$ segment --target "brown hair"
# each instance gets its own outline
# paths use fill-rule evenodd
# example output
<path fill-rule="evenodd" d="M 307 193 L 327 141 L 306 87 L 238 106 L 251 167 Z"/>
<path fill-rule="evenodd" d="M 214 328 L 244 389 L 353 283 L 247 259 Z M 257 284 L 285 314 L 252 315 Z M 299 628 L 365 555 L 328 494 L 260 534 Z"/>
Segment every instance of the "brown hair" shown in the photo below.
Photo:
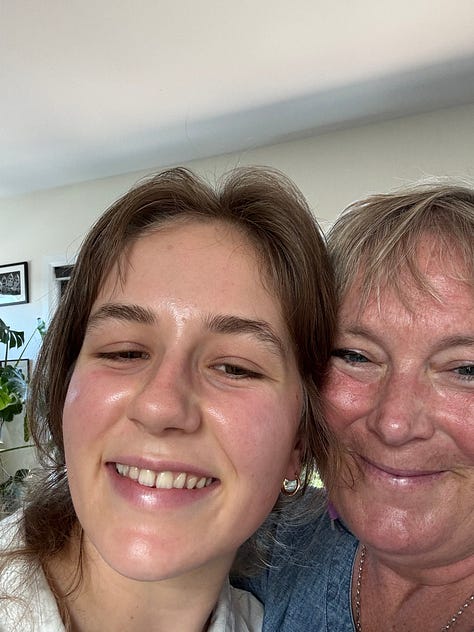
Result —
<path fill-rule="evenodd" d="M 313 471 L 315 458 L 322 477 L 332 481 L 333 460 L 328 458 L 331 439 L 322 415 L 319 394 L 331 348 L 335 319 L 335 306 L 332 275 L 322 234 L 299 190 L 279 172 L 261 168 L 245 168 L 232 171 L 219 188 L 213 188 L 185 168 L 174 168 L 142 181 L 111 206 L 92 228 L 83 244 L 65 295 L 47 332 L 31 386 L 28 413 L 32 434 L 42 453 L 45 471 L 26 505 L 24 522 L 26 547 L 42 563 L 63 548 L 77 523 L 70 496 L 65 469 L 62 427 L 62 411 L 71 374 L 82 344 L 91 307 L 105 278 L 133 242 L 164 223 L 188 219 L 226 222 L 242 231 L 253 244 L 262 262 L 265 277 L 279 300 L 297 361 L 305 396 L 305 403 L 299 433 L 307 482 Z"/>
<path fill-rule="evenodd" d="M 447 262 L 451 259 L 451 252 L 455 252 L 464 264 L 465 281 L 474 286 L 474 189 L 443 180 L 435 182 L 422 183 L 395 193 L 375 195 L 354 203 L 346 209 L 330 230 L 328 237 L 328 245 L 334 268 L 338 300 L 341 302 L 354 282 L 359 283 L 361 308 L 367 301 L 372 290 L 378 293 L 388 285 L 403 297 L 404 277 L 399 273 L 408 271 L 421 289 L 434 295 L 433 291 L 417 264 L 417 249 L 427 235 L 435 238 L 437 245 L 437 255 Z"/>

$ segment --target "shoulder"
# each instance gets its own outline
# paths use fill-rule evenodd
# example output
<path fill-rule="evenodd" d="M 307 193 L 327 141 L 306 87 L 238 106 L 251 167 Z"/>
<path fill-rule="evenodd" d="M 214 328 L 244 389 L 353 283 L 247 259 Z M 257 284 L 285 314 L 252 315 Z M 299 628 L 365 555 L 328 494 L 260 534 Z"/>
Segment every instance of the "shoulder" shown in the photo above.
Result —
<path fill-rule="evenodd" d="M 216 608 L 209 628 L 209 632 L 261 632 L 263 623 L 263 606 L 250 592 L 233 587 L 227 580 L 222 588 Z"/>
<path fill-rule="evenodd" d="M 263 605 L 250 592 L 230 586 L 230 597 L 236 624 L 235 628 L 235 632 L 260 632 L 263 622 Z"/>
<path fill-rule="evenodd" d="M 281 567 L 285 573 L 290 572 L 299 574 L 301 568 L 305 569 L 306 576 L 313 570 L 319 574 L 322 568 L 327 572 L 342 559 L 344 567 L 347 562 L 347 554 L 356 549 L 358 540 L 339 522 L 332 523 L 321 501 L 323 497 L 320 490 L 311 490 L 305 496 L 303 506 L 297 509 L 298 513 L 280 522 L 277 530 L 272 562 L 272 567 Z"/>
<path fill-rule="evenodd" d="M 23 516 L 22 512 L 19 511 L 5 518 L 0 521 L 0 551 L 4 551 L 21 544 L 21 528 Z"/>
<path fill-rule="evenodd" d="M 0 597 L 10 593 L 15 585 L 24 583 L 19 579 L 26 564 L 20 556 L 15 555 L 15 550 L 21 550 L 23 545 L 23 538 L 21 534 L 22 514 L 17 513 L 4 518 L 0 523 Z"/>
<path fill-rule="evenodd" d="M 311 492 L 306 500 L 308 512 L 304 521 L 292 523 L 287 521 L 278 527 L 271 564 L 259 577 L 253 578 L 246 583 L 239 581 L 239 585 L 247 587 L 256 593 L 265 605 L 265 615 L 264 630 L 278 630 L 282 632 L 291 632 L 295 630 L 345 632 L 353 629 L 350 605 L 350 594 L 353 563 L 358 542 L 355 537 L 339 523 L 332 525 L 327 513 L 317 510 L 318 492 Z"/>
<path fill-rule="evenodd" d="M 20 554 L 23 545 L 22 528 L 22 514 L 18 512 L 0 522 L 0 632 L 10 632 L 15 629 L 24 632 L 33 632 L 37 630 L 44 632 L 64 632 L 65 628 L 61 620 L 55 600 L 40 565 L 31 562 Z"/>

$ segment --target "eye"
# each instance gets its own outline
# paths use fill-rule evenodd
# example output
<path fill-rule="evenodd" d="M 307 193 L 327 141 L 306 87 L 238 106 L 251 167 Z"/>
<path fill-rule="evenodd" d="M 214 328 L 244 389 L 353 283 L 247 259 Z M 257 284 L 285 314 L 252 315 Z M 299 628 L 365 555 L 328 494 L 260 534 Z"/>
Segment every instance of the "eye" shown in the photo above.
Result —
<path fill-rule="evenodd" d="M 453 372 L 459 375 L 460 379 L 468 381 L 474 380 L 474 364 L 470 364 L 458 367 L 456 367 Z"/>
<path fill-rule="evenodd" d="M 148 354 L 146 352 L 139 350 L 119 350 L 117 351 L 105 352 L 101 352 L 97 354 L 98 357 L 107 360 L 119 362 L 123 362 L 139 360 L 148 358 Z"/>
<path fill-rule="evenodd" d="M 239 379 L 252 378 L 254 379 L 263 377 L 260 373 L 256 372 L 244 367 L 228 363 L 221 363 L 213 366 L 214 370 L 222 373 L 226 376 L 232 379 Z"/>
<path fill-rule="evenodd" d="M 332 356 L 340 358 L 349 364 L 353 364 L 366 363 L 370 362 L 368 358 L 362 354 L 354 350 L 342 348 L 343 349 L 336 349 L 332 351 Z"/>

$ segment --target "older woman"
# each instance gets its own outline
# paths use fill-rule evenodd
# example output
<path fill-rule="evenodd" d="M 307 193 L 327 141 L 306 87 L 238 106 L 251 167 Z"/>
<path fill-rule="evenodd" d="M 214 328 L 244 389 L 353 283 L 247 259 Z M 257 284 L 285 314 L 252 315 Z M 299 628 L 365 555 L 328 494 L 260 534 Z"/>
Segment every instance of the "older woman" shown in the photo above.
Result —
<path fill-rule="evenodd" d="M 321 516 L 298 529 L 280 530 L 272 567 L 252 587 L 265 604 L 265 628 L 269 631 L 381 632 L 386 630 L 474 632 L 474 191 L 465 187 L 439 185 L 422 187 L 392 195 L 377 195 L 352 205 L 334 225 L 328 241 L 335 266 L 340 305 L 338 333 L 325 391 L 325 405 L 328 422 L 346 448 L 344 475 L 331 494 L 329 516 Z"/>

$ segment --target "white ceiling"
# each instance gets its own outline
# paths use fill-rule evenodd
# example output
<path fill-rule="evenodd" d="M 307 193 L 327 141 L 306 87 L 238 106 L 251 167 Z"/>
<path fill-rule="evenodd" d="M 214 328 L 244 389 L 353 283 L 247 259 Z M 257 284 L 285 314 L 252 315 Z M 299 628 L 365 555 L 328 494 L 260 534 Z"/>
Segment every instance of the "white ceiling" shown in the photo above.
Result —
<path fill-rule="evenodd" d="M 258 146 L 341 127 L 474 101 L 474 2 L 470 0 L 325 0 L 73 0 L 0 0 L 0 197 Z"/>

